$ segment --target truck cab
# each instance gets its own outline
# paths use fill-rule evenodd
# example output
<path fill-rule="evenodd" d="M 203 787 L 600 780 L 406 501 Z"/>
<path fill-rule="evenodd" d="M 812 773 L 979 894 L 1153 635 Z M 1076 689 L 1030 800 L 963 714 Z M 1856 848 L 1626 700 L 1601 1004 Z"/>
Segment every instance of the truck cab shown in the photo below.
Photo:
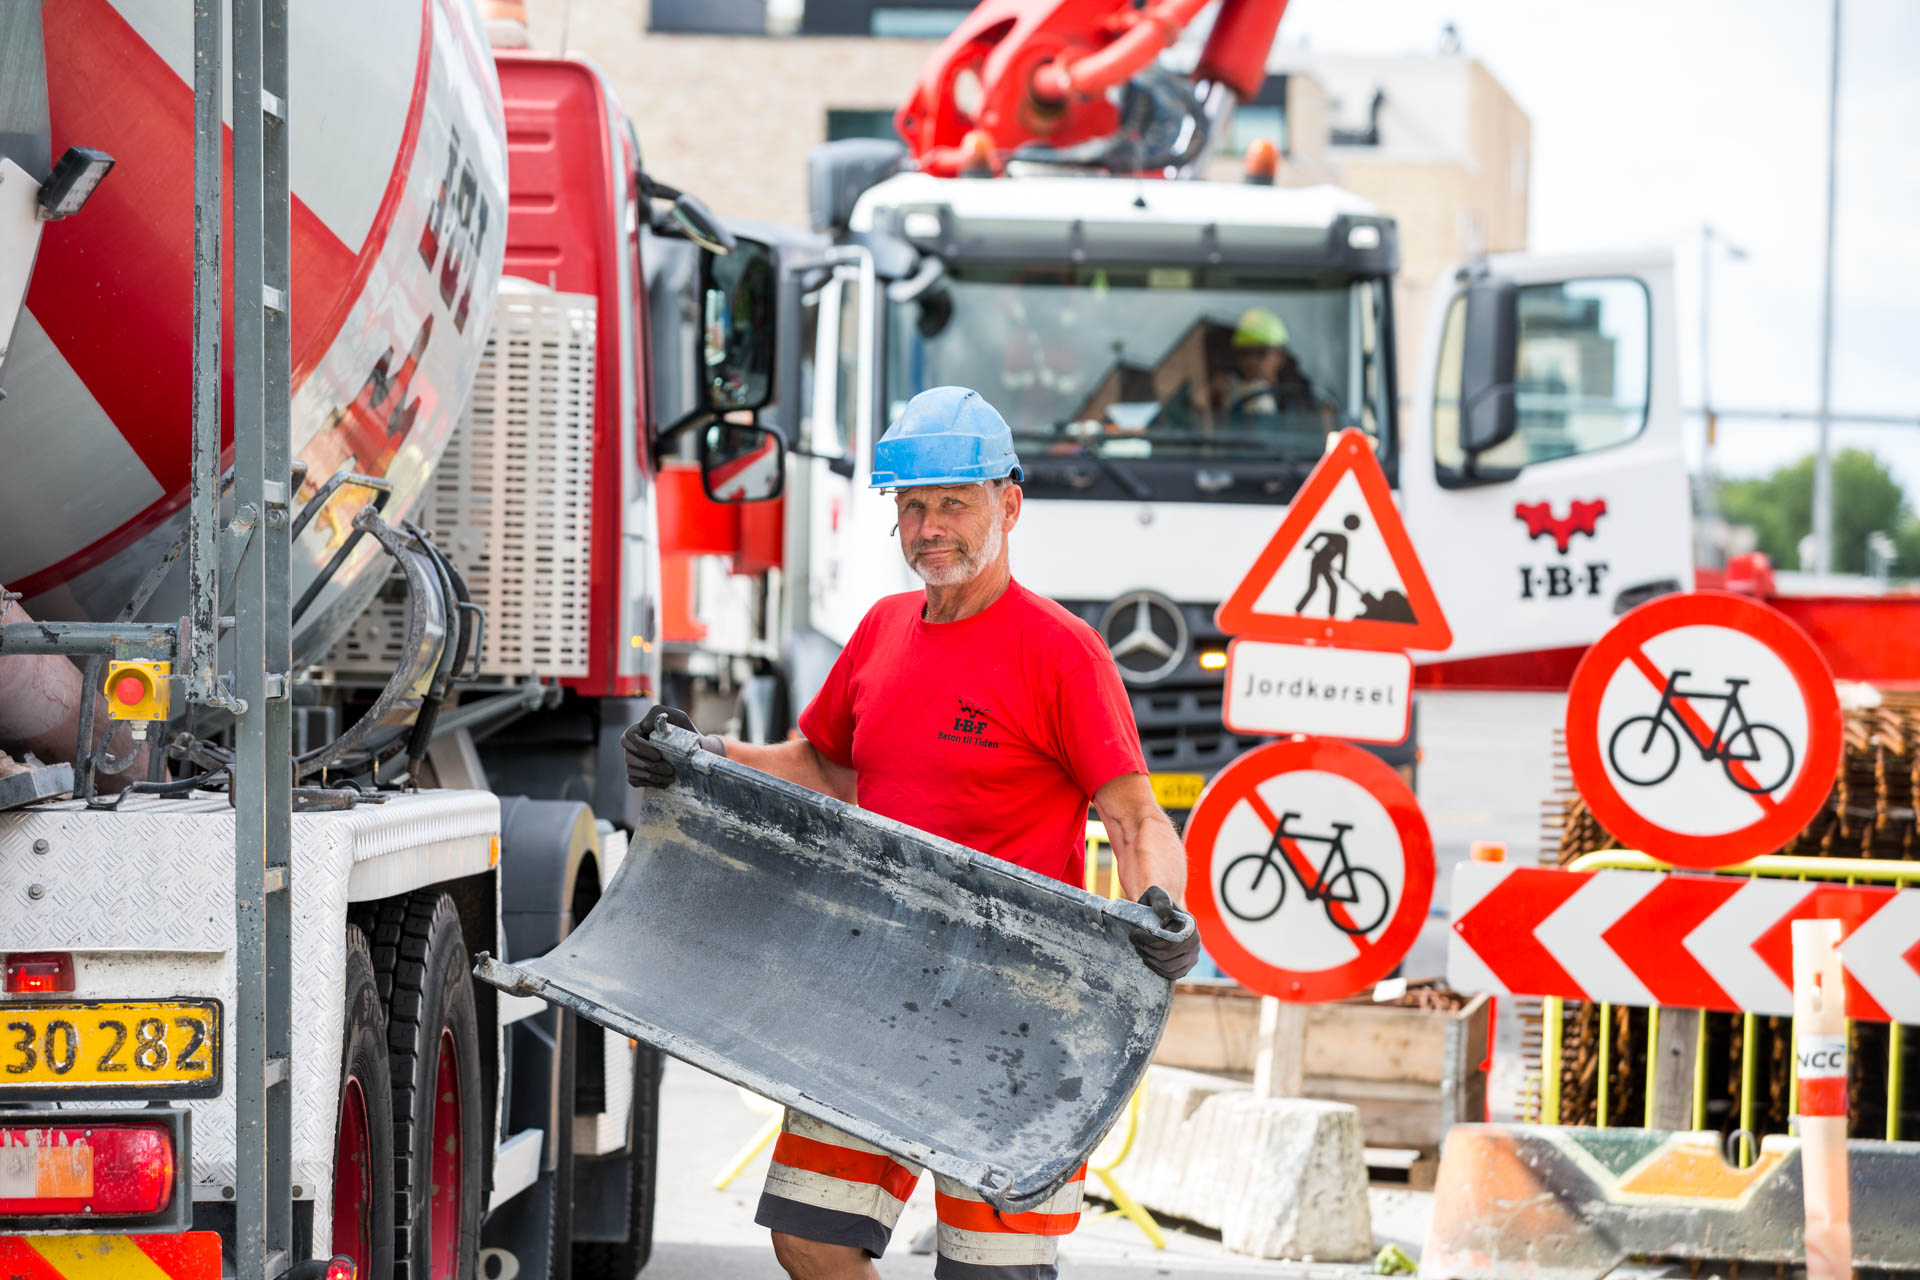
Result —
<path fill-rule="evenodd" d="M 1394 220 L 1345 190 L 1072 176 L 953 179 L 902 173 L 862 185 L 858 167 L 874 155 L 849 154 L 840 173 L 830 145 L 816 160 L 816 226 L 831 229 L 837 245 L 805 282 L 799 345 L 805 518 L 790 519 L 788 562 L 804 559 L 805 590 L 793 592 L 796 645 L 832 651 L 878 597 L 918 586 L 888 537 L 893 507 L 869 487 L 873 443 L 914 393 L 944 383 L 977 389 L 1014 425 L 1027 499 L 1012 561 L 1017 577 L 1095 626 L 1117 657 L 1164 803 L 1184 808 L 1206 777 L 1255 743 L 1221 727 L 1223 636 L 1213 616 L 1274 532 L 1299 486 L 1339 431 L 1356 427 L 1371 438 L 1455 635 L 1450 651 L 1422 656 L 1424 686 L 1533 687 L 1559 680 L 1619 610 L 1649 594 L 1691 585 L 1689 515 L 1674 368 L 1670 267 L 1662 255 L 1589 259 L 1505 257 L 1465 266 L 1437 298 L 1416 388 L 1397 386 L 1392 282 L 1399 258 Z M 806 700 L 815 663 L 795 662 L 795 705 Z"/>

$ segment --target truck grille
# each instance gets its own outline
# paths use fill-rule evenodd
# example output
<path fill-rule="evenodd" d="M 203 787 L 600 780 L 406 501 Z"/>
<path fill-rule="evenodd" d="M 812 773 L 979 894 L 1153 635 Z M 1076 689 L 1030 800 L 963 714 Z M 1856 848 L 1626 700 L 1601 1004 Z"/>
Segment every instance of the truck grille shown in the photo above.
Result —
<path fill-rule="evenodd" d="M 1179 662 L 1167 674 L 1150 682 L 1143 681 L 1129 685 L 1130 699 L 1148 769 L 1155 773 L 1190 772 L 1210 776 L 1238 756 L 1268 739 L 1229 733 L 1222 724 L 1223 674 L 1200 666 L 1199 654 L 1224 651 L 1228 639 L 1214 626 L 1212 604 L 1173 604 L 1185 622 L 1188 642 Z M 1108 613 L 1110 602 L 1062 602 L 1064 606 L 1097 630 Z"/>

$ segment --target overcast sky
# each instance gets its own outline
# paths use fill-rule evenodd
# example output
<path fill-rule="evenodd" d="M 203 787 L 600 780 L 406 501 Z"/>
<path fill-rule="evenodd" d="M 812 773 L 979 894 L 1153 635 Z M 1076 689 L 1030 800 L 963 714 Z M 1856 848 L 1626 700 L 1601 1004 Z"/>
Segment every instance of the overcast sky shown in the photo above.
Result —
<path fill-rule="evenodd" d="M 1555 251 L 1665 244 L 1677 255 L 1684 403 L 1698 404 L 1698 277 L 1702 222 L 1748 250 L 1749 261 L 1713 263 L 1711 389 L 1717 406 L 1811 409 L 1817 404 L 1831 5 L 1825 0 L 1608 0 L 1602 3 L 1552 4 L 1534 0 L 1291 0 L 1281 28 L 1282 42 L 1324 51 L 1378 54 L 1432 52 L 1444 22 L 1456 23 L 1465 52 L 1484 61 L 1532 120 L 1531 248 Z M 1843 0 L 1833 394 L 1835 410 L 1920 416 L 1920 7 L 1913 0 Z M 1814 428 L 1722 419 L 1719 470 L 1763 471 L 1811 450 Z M 1920 427 L 1836 428 L 1836 441 L 1871 447 L 1893 465 L 1920 506 Z"/>

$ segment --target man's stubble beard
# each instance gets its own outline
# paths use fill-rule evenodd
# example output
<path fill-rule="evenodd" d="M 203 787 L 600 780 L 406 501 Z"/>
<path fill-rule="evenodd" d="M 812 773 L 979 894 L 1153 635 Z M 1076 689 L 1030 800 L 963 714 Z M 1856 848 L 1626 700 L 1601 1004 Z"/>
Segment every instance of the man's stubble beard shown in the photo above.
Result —
<path fill-rule="evenodd" d="M 1003 545 L 1005 528 L 1004 511 L 995 503 L 988 530 L 978 551 L 970 556 L 963 548 L 958 562 L 939 569 L 927 568 L 919 560 L 926 551 L 952 545 L 944 542 L 929 546 L 921 545 L 908 551 L 908 565 L 928 586 L 943 587 L 958 586 L 970 581 L 998 559 Z"/>

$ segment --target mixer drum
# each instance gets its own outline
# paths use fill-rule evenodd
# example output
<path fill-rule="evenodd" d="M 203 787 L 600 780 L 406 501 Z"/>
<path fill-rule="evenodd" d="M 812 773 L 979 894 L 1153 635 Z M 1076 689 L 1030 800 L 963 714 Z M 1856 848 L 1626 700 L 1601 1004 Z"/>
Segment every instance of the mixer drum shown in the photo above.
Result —
<path fill-rule="evenodd" d="M 193 213 L 192 6 L 143 0 L 47 0 L 42 7 L 52 156 L 75 144 L 107 150 L 118 164 L 78 215 L 46 226 L 26 303 L 5 365 L 0 444 L 0 580 L 40 618 L 112 618 L 185 527 L 191 432 Z M 290 43 L 292 440 L 310 467 L 295 508 L 345 461 L 394 485 L 384 515 L 396 523 L 417 508 L 473 380 L 498 291 L 506 220 L 505 126 L 494 65 L 471 0 L 292 0 Z M 296 626 L 295 664 L 317 658 L 369 600 L 389 565 L 367 538 Z M 368 493 L 347 488 L 332 499 L 293 546 L 293 593 L 297 599 L 345 538 Z M 185 612 L 185 573 L 177 568 L 145 616 L 168 619 Z M 223 440 L 231 454 L 231 352 L 223 356 Z"/>

